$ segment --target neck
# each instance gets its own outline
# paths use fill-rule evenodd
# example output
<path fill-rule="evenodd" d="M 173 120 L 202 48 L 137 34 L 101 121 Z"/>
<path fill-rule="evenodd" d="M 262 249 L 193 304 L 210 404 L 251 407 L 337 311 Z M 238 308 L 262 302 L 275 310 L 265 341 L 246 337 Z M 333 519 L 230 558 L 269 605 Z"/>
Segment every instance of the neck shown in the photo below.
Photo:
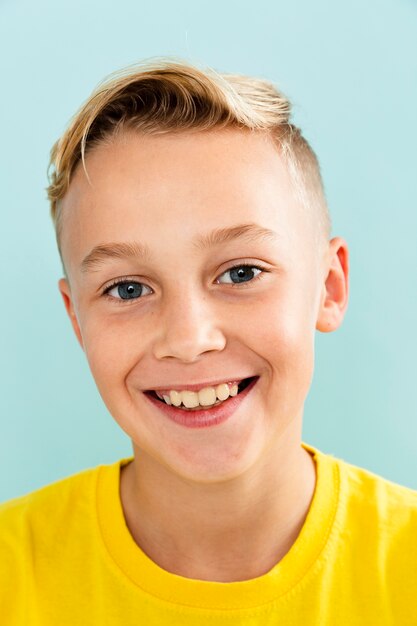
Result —
<path fill-rule="evenodd" d="M 253 467 L 242 476 L 219 484 L 194 483 L 171 472 L 142 451 L 135 450 L 134 461 L 123 468 L 121 478 L 121 499 L 127 525 L 136 543 L 155 563 L 167 571 L 189 578 L 223 582 L 245 580 L 263 575 L 282 559 L 294 543 L 304 523 L 313 497 L 316 481 L 315 462 L 298 440 L 291 445 L 286 441 L 281 450 L 271 449 L 262 460 L 262 466 Z"/>

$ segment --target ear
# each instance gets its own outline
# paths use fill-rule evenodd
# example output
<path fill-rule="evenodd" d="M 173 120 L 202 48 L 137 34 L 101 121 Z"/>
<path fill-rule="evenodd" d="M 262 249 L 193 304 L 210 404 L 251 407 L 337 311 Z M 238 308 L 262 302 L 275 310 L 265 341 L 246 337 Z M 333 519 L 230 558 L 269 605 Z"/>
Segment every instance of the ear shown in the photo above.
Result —
<path fill-rule="evenodd" d="M 321 298 L 316 325 L 316 329 L 322 332 L 330 332 L 336 330 L 342 323 L 348 303 L 349 277 L 349 253 L 347 244 L 341 237 L 335 237 L 329 243 L 329 247 L 326 265 L 325 280 L 323 285 Z"/>
<path fill-rule="evenodd" d="M 58 282 L 58 287 L 61 294 L 63 298 L 65 307 L 78 341 L 82 349 L 84 350 L 83 342 L 81 333 L 77 318 L 75 312 L 71 292 L 70 287 L 68 282 L 66 278 L 61 278 Z"/>

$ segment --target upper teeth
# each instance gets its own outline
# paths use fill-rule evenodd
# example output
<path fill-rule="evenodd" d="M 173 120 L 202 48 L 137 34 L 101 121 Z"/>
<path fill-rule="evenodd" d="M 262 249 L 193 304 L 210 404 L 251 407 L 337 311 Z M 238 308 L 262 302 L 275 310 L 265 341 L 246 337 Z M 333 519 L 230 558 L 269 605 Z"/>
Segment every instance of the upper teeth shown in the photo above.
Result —
<path fill-rule="evenodd" d="M 199 406 L 207 406 L 215 404 L 217 400 L 222 401 L 226 400 L 230 396 L 235 396 L 238 392 L 238 383 L 223 383 L 213 387 L 207 387 L 202 389 L 197 392 L 186 390 L 182 391 L 170 390 L 168 395 L 162 394 L 157 391 L 156 392 L 159 398 L 164 400 L 169 405 L 179 406 L 183 403 L 186 408 L 193 408 Z"/>

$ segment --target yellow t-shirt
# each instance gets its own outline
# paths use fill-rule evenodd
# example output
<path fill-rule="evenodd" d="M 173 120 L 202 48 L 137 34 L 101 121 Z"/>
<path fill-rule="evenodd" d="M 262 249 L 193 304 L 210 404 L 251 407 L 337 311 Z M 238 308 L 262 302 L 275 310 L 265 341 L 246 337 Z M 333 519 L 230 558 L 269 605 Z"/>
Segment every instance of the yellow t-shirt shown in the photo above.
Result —
<path fill-rule="evenodd" d="M 119 494 L 120 467 L 131 459 L 87 470 L 0 505 L 0 623 L 4 626 L 210 626 L 216 624 L 255 626 L 417 626 L 417 492 L 301 443 L 314 457 L 317 469 L 317 483 L 311 506 L 301 532 L 287 554 L 265 575 L 245 581 L 222 583 L 189 579 L 165 571 L 148 558 L 134 541 L 126 526 Z"/>

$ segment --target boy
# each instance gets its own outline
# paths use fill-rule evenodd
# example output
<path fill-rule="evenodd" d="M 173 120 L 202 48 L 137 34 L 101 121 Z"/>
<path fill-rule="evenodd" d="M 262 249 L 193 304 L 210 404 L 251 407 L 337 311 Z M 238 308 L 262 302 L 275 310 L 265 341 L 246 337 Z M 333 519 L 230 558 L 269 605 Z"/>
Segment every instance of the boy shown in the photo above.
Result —
<path fill-rule="evenodd" d="M 322 452 L 301 441 L 303 408 L 313 374 L 315 331 L 332 332 L 341 325 L 348 300 L 348 246 L 340 236 L 329 240 L 330 223 L 316 157 L 299 130 L 290 123 L 290 103 L 267 81 L 201 70 L 186 63 L 161 59 L 120 72 L 98 87 L 51 151 L 52 177 L 48 190 L 64 276 L 58 283 L 65 307 L 101 395 L 112 416 L 132 440 L 133 457 L 82 472 L 0 506 L 0 612 L 4 625 L 207 625 L 215 623 L 250 625 L 417 625 L 417 493 Z"/>

